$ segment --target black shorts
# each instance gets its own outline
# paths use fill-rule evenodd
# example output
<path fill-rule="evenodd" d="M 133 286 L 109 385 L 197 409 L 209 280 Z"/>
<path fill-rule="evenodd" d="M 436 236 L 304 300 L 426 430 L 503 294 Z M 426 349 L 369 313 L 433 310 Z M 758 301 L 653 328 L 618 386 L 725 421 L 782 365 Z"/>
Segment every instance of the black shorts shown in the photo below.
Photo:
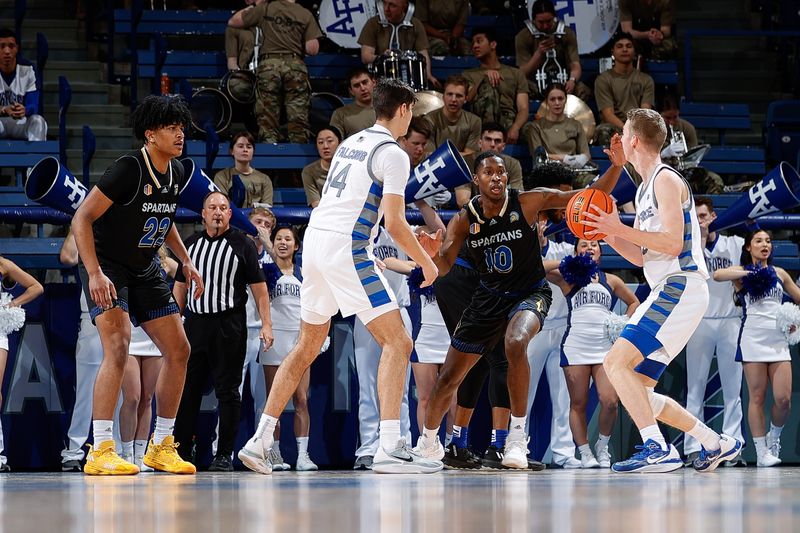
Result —
<path fill-rule="evenodd" d="M 156 259 L 146 270 L 136 270 L 103 258 L 98 258 L 102 271 L 111 281 L 116 289 L 117 297 L 113 302 L 113 307 L 118 307 L 130 315 L 131 321 L 135 327 L 145 322 L 175 313 L 180 313 L 169 286 L 161 274 L 160 264 Z M 104 311 L 101 307 L 94 306 L 89 290 L 88 274 L 82 262 L 78 267 L 92 322 Z"/>
<path fill-rule="evenodd" d="M 527 310 L 534 313 L 543 325 L 552 301 L 552 293 L 546 281 L 541 282 L 519 296 L 509 297 L 490 290 L 481 285 L 476 290 L 452 337 L 451 345 L 459 351 L 484 355 L 503 339 L 509 320 L 518 312 Z"/>
<path fill-rule="evenodd" d="M 438 279 L 434 286 L 437 302 L 449 334 L 453 334 L 464 312 L 469 305 L 472 296 L 479 286 L 479 273 L 475 270 L 456 263 L 444 277 Z"/>

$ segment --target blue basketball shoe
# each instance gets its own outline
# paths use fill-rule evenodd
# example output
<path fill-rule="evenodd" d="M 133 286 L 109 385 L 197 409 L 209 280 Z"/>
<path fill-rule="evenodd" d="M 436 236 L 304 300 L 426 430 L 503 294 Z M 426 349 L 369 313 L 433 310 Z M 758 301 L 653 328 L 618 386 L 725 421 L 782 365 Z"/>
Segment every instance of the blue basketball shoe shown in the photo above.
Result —
<path fill-rule="evenodd" d="M 720 450 L 708 451 L 702 447 L 698 458 L 694 460 L 693 465 L 696 471 L 701 472 L 712 472 L 723 461 L 731 459 L 738 455 L 742 449 L 742 443 L 736 439 L 727 435 L 723 434 L 720 437 Z"/>
<path fill-rule="evenodd" d="M 612 471 L 622 473 L 644 473 L 648 472 L 661 473 L 670 472 L 683 467 L 683 462 L 674 446 L 667 444 L 667 450 L 662 449 L 659 443 L 649 438 L 643 445 L 634 447 L 640 451 L 627 460 L 617 462 L 612 465 Z"/>

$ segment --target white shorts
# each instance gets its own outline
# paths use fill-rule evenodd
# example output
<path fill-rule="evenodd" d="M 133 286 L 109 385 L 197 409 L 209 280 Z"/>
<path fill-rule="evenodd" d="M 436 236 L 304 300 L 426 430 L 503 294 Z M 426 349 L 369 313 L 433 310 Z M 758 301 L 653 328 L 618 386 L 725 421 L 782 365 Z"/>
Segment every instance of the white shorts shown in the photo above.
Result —
<path fill-rule="evenodd" d="M 612 345 L 605 333 L 602 323 L 599 328 L 595 326 L 587 330 L 583 324 L 571 325 L 565 334 L 561 349 L 560 367 L 579 365 L 601 365 Z"/>
<path fill-rule="evenodd" d="M 669 276 L 652 289 L 647 299 L 637 308 L 620 335 L 634 345 L 646 359 L 636 367 L 636 371 L 657 381 L 668 364 L 680 353 L 702 320 L 709 302 L 708 283 L 699 276 L 688 273 L 682 273 Z"/>
<path fill-rule="evenodd" d="M 259 351 L 258 361 L 261 365 L 278 366 L 281 364 L 296 343 L 299 335 L 299 330 L 292 330 L 288 331 L 278 330 L 273 330 L 274 340 L 273 345 L 266 352 Z"/>
<path fill-rule="evenodd" d="M 443 364 L 450 345 L 450 337 L 445 325 L 438 326 L 427 324 L 422 324 L 414 344 L 416 355 L 416 359 L 411 362 L 434 364 Z"/>
<path fill-rule="evenodd" d="M 0 334 L 0 349 L 7 351 L 9 350 L 9 344 L 8 337 L 5 335 Z"/>
<path fill-rule="evenodd" d="M 792 361 L 788 343 L 783 333 L 776 328 L 744 327 L 740 329 L 739 344 L 736 355 L 736 361 L 743 362 L 754 362 L 769 363 L 787 361 Z"/>
<path fill-rule="evenodd" d="M 162 355 L 158 349 L 149 337 L 141 327 L 131 327 L 131 338 L 128 353 L 133 356 L 154 357 L 159 357 Z"/>
<path fill-rule="evenodd" d="M 339 311 L 345 317 L 356 315 L 365 324 L 387 312 L 398 308 L 395 296 L 382 274 L 375 267 L 374 256 L 365 250 L 354 251 L 352 237 L 338 233 L 309 228 L 304 236 L 303 253 L 301 300 L 301 319 L 311 324 L 323 324 Z"/>

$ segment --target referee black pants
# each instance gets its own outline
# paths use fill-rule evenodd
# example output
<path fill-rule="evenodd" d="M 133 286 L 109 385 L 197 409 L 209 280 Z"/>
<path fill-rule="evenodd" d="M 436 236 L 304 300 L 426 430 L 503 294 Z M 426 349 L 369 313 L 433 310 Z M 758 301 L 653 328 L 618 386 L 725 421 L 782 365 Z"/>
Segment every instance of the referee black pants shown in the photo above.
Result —
<path fill-rule="evenodd" d="M 191 348 L 184 388 L 176 420 L 174 434 L 176 442 L 180 443 L 179 454 L 186 460 L 191 458 L 192 442 L 203 395 L 206 390 L 210 375 L 218 402 L 219 429 L 217 453 L 221 455 L 232 455 L 240 418 L 241 396 L 239 391 L 246 352 L 247 331 L 245 311 L 239 309 L 220 313 L 202 314 L 188 314 L 184 326 Z"/>

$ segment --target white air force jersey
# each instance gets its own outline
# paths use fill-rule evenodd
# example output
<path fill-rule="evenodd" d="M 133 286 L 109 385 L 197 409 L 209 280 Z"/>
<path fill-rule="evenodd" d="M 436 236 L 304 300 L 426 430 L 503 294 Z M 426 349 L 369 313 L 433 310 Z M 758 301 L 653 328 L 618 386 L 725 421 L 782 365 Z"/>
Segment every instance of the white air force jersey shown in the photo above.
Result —
<path fill-rule="evenodd" d="M 608 344 L 604 325 L 606 317 L 611 314 L 616 301 L 615 297 L 607 281 L 605 273 L 600 273 L 598 280 L 571 292 L 567 299 L 569 310 L 568 330 L 565 334 L 564 343 L 566 347 L 596 348 Z"/>
<path fill-rule="evenodd" d="M 667 170 L 675 173 L 689 192 L 688 199 L 681 206 L 683 214 L 683 244 L 682 251 L 677 257 L 662 253 L 642 248 L 644 273 L 650 287 L 654 287 L 671 275 L 678 274 L 687 274 L 700 276 L 704 281 L 709 277 L 701 244 L 700 231 L 691 190 L 679 173 L 667 165 L 661 164 L 655 168 L 650 179 L 639 185 L 636 196 L 636 212 L 640 230 L 651 232 L 660 232 L 664 230 L 655 196 L 654 186 L 655 180 L 661 170 Z"/>
<path fill-rule="evenodd" d="M 376 237 L 373 242 L 373 252 L 374 256 L 382 261 L 389 257 L 392 257 L 402 261 L 408 260 L 407 256 L 395 242 L 389 233 L 383 227 L 379 227 Z M 408 284 L 406 275 L 391 270 L 387 268 L 382 273 L 395 295 L 399 307 L 407 307 L 410 303 L 410 297 Z"/>
<path fill-rule="evenodd" d="M 342 233 L 352 237 L 354 250 L 368 248 L 377 231 L 377 225 L 383 215 L 382 199 L 384 194 L 395 194 L 404 196 L 406 184 L 410 174 L 410 162 L 408 156 L 393 139 L 388 129 L 377 124 L 345 139 L 333 157 L 319 204 L 312 212 L 308 226 L 320 230 Z"/>
<path fill-rule="evenodd" d="M 247 287 L 248 297 L 246 304 L 246 322 L 248 328 L 256 328 L 260 329 L 262 325 L 255 301 L 255 299 L 249 286 Z M 263 266 L 264 264 L 273 263 L 271 256 L 264 250 L 259 258 L 259 264 Z"/>
<path fill-rule="evenodd" d="M 782 304 L 784 293 L 782 284 L 779 279 L 773 288 L 760 298 L 756 299 L 747 293 L 743 293 L 744 313 L 744 317 L 743 328 L 765 328 L 776 329 L 776 315 L 778 310 Z"/>
<path fill-rule="evenodd" d="M 566 300 L 561 290 L 558 286 L 548 282 L 552 293 L 552 301 L 546 318 L 542 326 L 542 330 L 550 330 L 567 326 L 567 321 L 568 309 Z M 560 260 L 568 255 L 572 255 L 574 249 L 574 245 L 567 243 L 557 243 L 549 240 L 543 259 L 548 260 Z"/>
<path fill-rule="evenodd" d="M 270 311 L 273 329 L 279 331 L 299 331 L 300 327 L 301 293 L 301 287 L 302 283 L 293 273 L 292 275 L 282 274 L 275 284 L 275 286 L 270 288 Z"/>
<path fill-rule="evenodd" d="M 0 106 L 4 106 L 11 105 L 15 103 L 23 104 L 25 94 L 36 90 L 36 80 L 34 71 L 32 66 L 24 65 L 17 65 L 16 74 L 10 85 L 0 75 Z"/>
<path fill-rule="evenodd" d="M 737 236 L 723 236 L 718 234 L 716 241 L 706 246 L 705 251 L 706 265 L 710 276 L 708 282 L 710 300 L 704 318 L 728 318 L 741 316 L 741 308 L 735 305 L 734 290 L 733 284 L 729 281 L 720 282 L 713 279 L 713 273 L 717 270 L 740 264 L 741 250 L 745 240 Z"/>

